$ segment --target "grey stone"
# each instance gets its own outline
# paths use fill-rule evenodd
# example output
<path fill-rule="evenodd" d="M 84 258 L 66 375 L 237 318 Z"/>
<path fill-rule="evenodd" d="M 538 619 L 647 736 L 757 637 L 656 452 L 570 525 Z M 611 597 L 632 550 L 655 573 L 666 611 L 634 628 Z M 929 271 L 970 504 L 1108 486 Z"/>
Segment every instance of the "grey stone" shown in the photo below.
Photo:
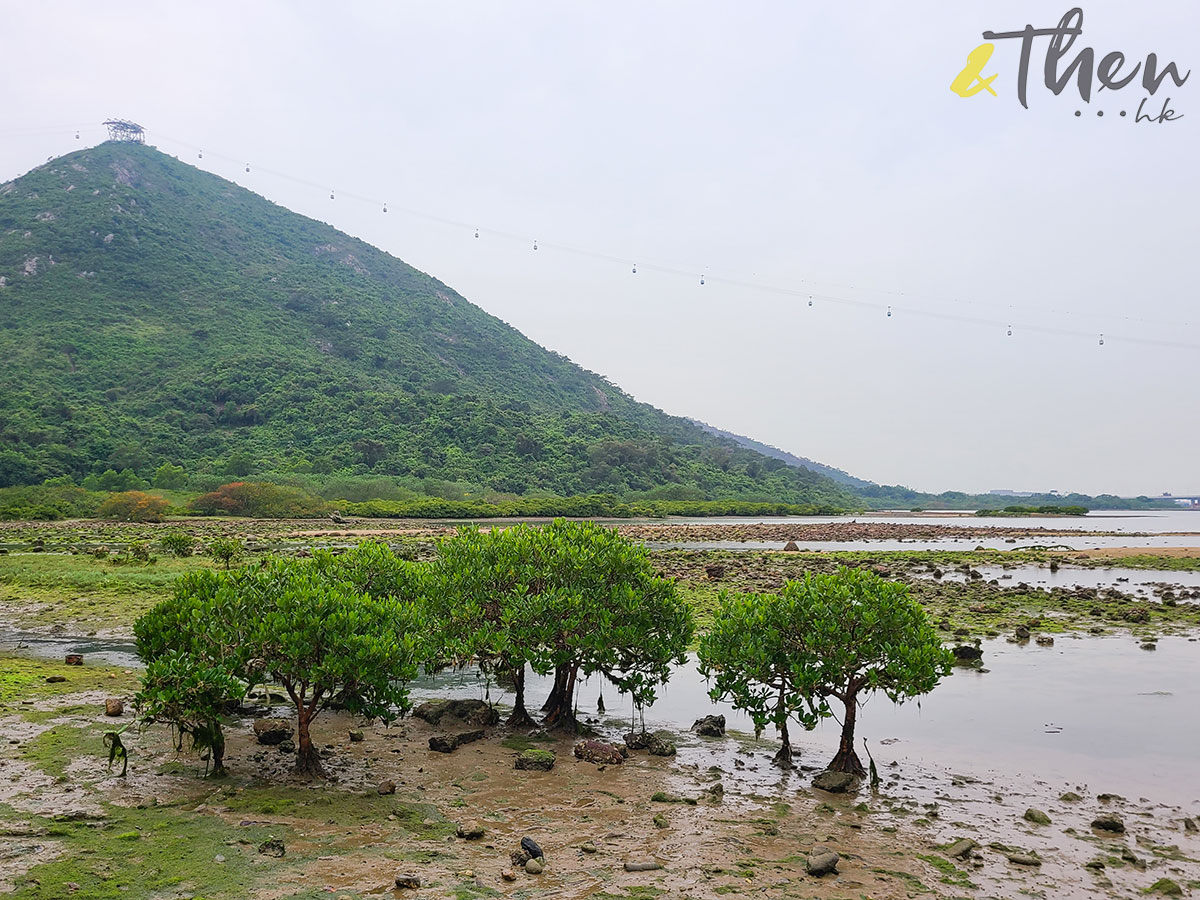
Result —
<path fill-rule="evenodd" d="M 947 847 L 945 851 L 948 858 L 955 859 L 966 859 L 978 845 L 976 842 L 968 838 L 963 838 L 956 841 Z"/>
<path fill-rule="evenodd" d="M 1034 808 L 1028 808 L 1022 817 L 1029 822 L 1040 825 L 1047 825 L 1051 824 L 1050 817 L 1044 812 Z"/>
<path fill-rule="evenodd" d="M 291 738 L 294 730 L 289 720 L 274 718 L 262 718 L 254 721 L 253 730 L 259 744 L 266 745 L 277 745 Z"/>
<path fill-rule="evenodd" d="M 813 787 L 830 793 L 843 793 L 855 789 L 859 780 L 851 773 L 837 772 L 826 770 L 814 777 L 812 783 Z"/>
<path fill-rule="evenodd" d="M 726 727 L 726 720 L 724 715 L 709 715 L 696 720 L 690 729 L 695 733 L 701 736 L 712 737 L 719 737 L 724 736 Z"/>
<path fill-rule="evenodd" d="M 428 741 L 430 750 L 443 753 L 452 753 L 464 744 L 482 739 L 485 735 L 484 731 L 480 730 L 461 732 L 454 734 L 442 734 L 431 736 Z"/>
<path fill-rule="evenodd" d="M 837 867 L 840 857 L 837 852 L 827 849 L 818 849 L 809 854 L 806 860 L 805 866 L 807 874 L 818 877 L 837 872 Z"/>
<path fill-rule="evenodd" d="M 658 862 L 652 859 L 635 859 L 624 862 L 624 870 L 627 872 L 640 872 L 661 870 L 662 866 Z"/>
<path fill-rule="evenodd" d="M 1091 824 L 1091 828 L 1114 833 L 1125 833 L 1125 826 L 1121 817 L 1114 813 L 1104 813 L 1093 820 Z"/>
<path fill-rule="evenodd" d="M 535 875 L 543 874 L 544 868 L 544 862 L 542 858 L 532 858 L 525 863 L 525 870 L 528 874 Z"/>
<path fill-rule="evenodd" d="M 420 889 L 422 882 L 420 876 L 410 873 L 402 873 L 395 876 L 395 886 L 399 889 Z"/>

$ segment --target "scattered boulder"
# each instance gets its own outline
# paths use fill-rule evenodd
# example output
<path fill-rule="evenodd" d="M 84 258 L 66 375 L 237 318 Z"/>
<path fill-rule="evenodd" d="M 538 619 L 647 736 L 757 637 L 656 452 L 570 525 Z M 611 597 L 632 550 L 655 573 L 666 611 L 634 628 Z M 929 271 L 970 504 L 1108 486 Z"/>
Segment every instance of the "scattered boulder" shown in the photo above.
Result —
<path fill-rule="evenodd" d="M 277 718 L 262 718 L 254 721 L 253 730 L 259 744 L 266 745 L 277 745 L 291 738 L 294 730 L 289 720 Z"/>
<path fill-rule="evenodd" d="M 826 770 L 813 777 L 812 784 L 814 788 L 831 793 L 843 793 L 857 789 L 859 779 L 850 773 L 830 771 Z"/>
<path fill-rule="evenodd" d="M 590 840 L 584 842 L 581 846 L 581 851 L 586 854 L 594 854 L 598 852 L 598 849 L 594 843 Z"/>
<path fill-rule="evenodd" d="M 515 761 L 514 768 L 520 770 L 529 770 L 548 771 L 553 768 L 556 760 L 555 754 L 551 751 L 540 749 L 527 749 L 518 753 Z"/>
<path fill-rule="evenodd" d="M 967 859 L 978 846 L 976 842 L 968 838 L 962 838 L 945 847 L 945 851 L 946 856 L 952 859 Z"/>
<path fill-rule="evenodd" d="M 45 681 L 47 683 L 64 683 L 68 680 L 65 676 L 59 675 L 49 675 L 51 676 L 46 676 Z"/>
<path fill-rule="evenodd" d="M 665 829 L 669 827 L 669 821 L 665 815 L 661 812 L 655 814 L 653 818 L 653 823 L 657 829 Z"/>
<path fill-rule="evenodd" d="M 627 872 L 638 872 L 655 871 L 663 868 L 656 860 L 645 858 L 647 859 L 637 859 L 627 860 L 624 864 L 624 870 Z"/>
<path fill-rule="evenodd" d="M 1091 827 L 1095 829 L 1119 834 L 1125 832 L 1125 826 L 1120 816 L 1114 813 L 1105 813 L 1092 820 Z"/>
<path fill-rule="evenodd" d="M 725 735 L 726 720 L 724 715 L 708 715 L 696 720 L 691 727 L 691 731 L 701 736 L 710 737 L 721 737 Z"/>
<path fill-rule="evenodd" d="M 574 746 L 574 756 L 578 759 L 600 765 L 615 764 L 622 764 L 628 753 L 626 748 L 605 741 L 594 739 L 585 739 L 577 742 Z"/>
<path fill-rule="evenodd" d="M 806 872 L 815 877 L 819 877 L 837 872 L 837 867 L 840 857 L 838 853 L 829 849 L 818 849 L 809 854 L 805 864 Z"/>
<path fill-rule="evenodd" d="M 705 571 L 710 580 L 719 580 L 725 575 L 726 567 L 721 564 L 713 564 L 711 565 L 705 565 Z"/>
<path fill-rule="evenodd" d="M 1014 634 L 1018 641 L 1027 641 L 1030 637 L 1030 631 L 1028 627 L 1024 625 L 1018 625 L 1016 628 Z"/>
<path fill-rule="evenodd" d="M 981 660 L 983 653 L 981 647 L 970 645 L 960 645 L 952 647 L 952 652 L 957 662 L 971 662 Z"/>
<path fill-rule="evenodd" d="M 123 701 L 119 698 L 107 698 L 105 701 L 105 715 L 111 717 L 119 717 L 123 715 L 124 708 Z"/>
<path fill-rule="evenodd" d="M 422 883 L 421 879 L 418 875 L 410 873 L 403 873 L 395 875 L 395 885 L 397 889 L 411 889 L 415 890 L 420 888 Z"/>
<path fill-rule="evenodd" d="M 527 873 L 533 875 L 539 875 L 543 873 L 544 869 L 544 862 L 542 858 L 532 858 L 527 861 L 524 868 Z"/>
<path fill-rule="evenodd" d="M 1036 639 L 1036 644 L 1040 646 L 1054 646 L 1055 640 L 1051 635 L 1038 635 Z"/>
<path fill-rule="evenodd" d="M 285 856 L 286 851 L 285 846 L 282 840 L 275 838 L 269 838 L 258 846 L 258 853 L 264 855 L 276 858 L 281 858 Z"/>
<path fill-rule="evenodd" d="M 677 751 L 675 737 L 670 731 L 660 730 L 652 733 L 646 749 L 652 755 L 667 757 L 676 755 Z"/>
<path fill-rule="evenodd" d="M 485 834 L 485 829 L 478 821 L 472 820 L 465 823 L 461 823 L 457 826 L 456 833 L 458 837 L 468 840 L 476 840 L 482 838 Z"/>
<path fill-rule="evenodd" d="M 1146 889 L 1146 893 L 1156 893 L 1167 896 L 1183 896 L 1183 891 L 1180 885 L 1171 879 L 1163 877 L 1159 879 L 1148 888 Z"/>
<path fill-rule="evenodd" d="M 1017 852 L 1006 853 L 1006 857 L 1012 864 L 1030 867 L 1040 867 L 1042 862 L 1039 858 L 1031 853 Z"/>
<path fill-rule="evenodd" d="M 623 740 L 628 750 L 633 751 L 646 749 L 650 740 L 650 733 L 644 731 L 639 732 L 631 732 L 624 735 Z"/>
<path fill-rule="evenodd" d="M 365 736 L 363 731 L 359 729 L 349 729 L 348 735 L 350 742 L 355 743 L 364 741 Z"/>
<path fill-rule="evenodd" d="M 526 836 L 520 840 L 520 847 L 522 851 L 528 855 L 528 858 L 537 858 L 544 859 L 544 853 L 542 849 L 536 841 L 530 837 Z"/>
<path fill-rule="evenodd" d="M 377 788 L 377 793 L 380 795 L 393 795 L 396 791 L 396 783 L 392 780 L 388 779 L 380 783 Z"/>
<path fill-rule="evenodd" d="M 447 753 L 452 753 L 462 745 L 482 739 L 485 735 L 483 729 L 453 734 L 444 734 L 434 735 L 429 738 L 429 749 L 436 752 Z"/>
<path fill-rule="evenodd" d="M 795 541 L 789 540 L 783 548 L 784 551 L 795 552 L 799 550 L 799 549 Z"/>
<path fill-rule="evenodd" d="M 412 715 L 436 726 L 446 717 L 457 719 L 466 724 L 478 727 L 487 727 L 497 724 L 501 718 L 499 712 L 489 704 L 483 701 L 474 699 L 458 699 L 452 700 L 427 701 L 414 709 Z"/>
<path fill-rule="evenodd" d="M 1050 817 L 1043 811 L 1034 808 L 1030 808 L 1025 811 L 1023 817 L 1025 820 L 1034 824 L 1043 825 L 1047 825 L 1051 824 Z"/>
<path fill-rule="evenodd" d="M 73 666 L 83 666 L 83 658 L 82 654 L 76 653 L 71 653 L 65 655 L 65 664 Z"/>
<path fill-rule="evenodd" d="M 501 877 L 504 881 L 509 882 L 515 881 L 516 877 L 515 872 L 511 869 L 505 869 L 501 871 Z"/>
<path fill-rule="evenodd" d="M 1185 817 L 1183 820 L 1183 828 L 1185 832 L 1197 832 L 1200 828 L 1195 820 L 1189 817 Z"/>
<path fill-rule="evenodd" d="M 1072 791 L 1068 791 L 1059 796 L 1059 800 L 1063 802 L 1079 802 L 1083 799 L 1081 795 Z"/>

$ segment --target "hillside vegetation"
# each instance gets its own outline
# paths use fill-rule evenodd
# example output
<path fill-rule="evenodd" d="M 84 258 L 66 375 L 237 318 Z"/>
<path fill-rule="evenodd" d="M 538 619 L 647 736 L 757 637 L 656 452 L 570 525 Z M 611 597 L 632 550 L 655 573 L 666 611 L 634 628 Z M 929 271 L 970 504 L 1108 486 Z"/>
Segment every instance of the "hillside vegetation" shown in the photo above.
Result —
<path fill-rule="evenodd" d="M 206 490 L 248 475 L 388 477 L 422 494 L 421 485 L 446 482 L 511 496 L 608 494 L 651 500 L 741 499 L 846 508 L 860 504 L 846 487 L 807 469 L 793 467 L 634 400 L 611 383 L 531 341 L 435 279 L 354 238 L 144 145 L 108 143 L 55 159 L 0 189 L 0 486 L 101 478 L 108 470 L 151 482 L 164 465 L 183 470 L 170 486 Z"/>

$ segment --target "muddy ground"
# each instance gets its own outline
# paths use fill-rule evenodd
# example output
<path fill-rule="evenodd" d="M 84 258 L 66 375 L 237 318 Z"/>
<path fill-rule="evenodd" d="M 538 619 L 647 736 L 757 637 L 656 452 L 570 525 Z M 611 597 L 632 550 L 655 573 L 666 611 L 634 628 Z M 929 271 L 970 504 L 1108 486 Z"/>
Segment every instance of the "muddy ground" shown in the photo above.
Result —
<path fill-rule="evenodd" d="M 1200 798 L 1180 797 L 1174 806 L 1104 795 L 1104 785 L 1055 784 L 1010 772 L 950 771 L 909 761 L 894 766 L 885 746 L 875 750 L 883 778 L 880 789 L 829 795 L 810 786 L 824 760 L 801 740 L 803 770 L 784 775 L 769 764 L 773 743 L 742 734 L 710 739 L 681 735 L 677 758 L 633 754 L 623 765 L 602 768 L 574 759 L 568 737 L 545 741 L 499 729 L 447 756 L 428 749 L 432 727 L 411 718 L 391 727 L 366 726 L 362 743 L 349 741 L 350 719 L 327 712 L 316 727 L 332 779 L 307 783 L 291 776 L 291 755 L 256 743 L 247 717 L 230 724 L 229 778 L 205 778 L 203 762 L 176 750 L 165 728 L 136 729 L 129 711 L 138 673 L 87 662 L 81 667 L 0 655 L 0 890 L 19 898 L 184 900 L 188 898 L 445 897 L 713 898 L 723 896 L 868 898 L 949 897 L 1137 897 L 1164 878 L 1186 893 L 1200 892 L 1200 838 L 1184 824 L 1200 815 Z M 354 523 L 354 528 L 314 529 L 311 522 L 189 522 L 124 527 L 105 523 L 11 524 L 0 532 L 0 627 L 41 633 L 128 635 L 133 618 L 162 597 L 180 571 L 214 563 L 199 556 L 138 565 L 120 561 L 121 547 L 182 527 L 202 542 L 218 534 L 241 536 L 254 554 L 353 541 L 372 534 L 409 540 L 420 554 L 436 530 L 420 523 Z M 770 590 L 789 577 L 847 562 L 909 581 L 951 642 L 1034 623 L 1033 632 L 1192 633 L 1200 622 L 1193 599 L 1134 598 L 1121 591 L 1045 591 L 969 578 L 953 585 L 931 577 L 934 569 L 1052 561 L 1038 552 L 836 554 L 675 550 L 654 553 L 661 570 L 676 577 L 701 621 L 722 590 Z M 545 873 L 502 878 L 521 836 L 533 837 L 547 852 Z M 126 778 L 107 772 L 103 732 L 124 726 L 131 759 Z M 554 749 L 558 762 L 551 772 L 515 771 L 514 755 L 528 746 Z M 804 868 L 813 849 L 834 848 L 841 856 L 837 874 L 814 878 Z M 1122 817 L 1124 834 L 1093 829 L 1091 822 L 1106 812 Z M 486 829 L 480 840 L 459 839 L 455 826 L 473 819 Z M 1193 557 L 1165 550 L 1163 568 L 1192 568 Z M 966 858 L 950 856 L 950 845 L 966 837 L 979 845 Z M 397 873 L 421 877 L 420 889 L 394 890 Z M 107 696 L 125 700 L 123 717 L 102 715 Z M 626 860 L 657 861 L 658 871 L 626 872 Z M 1024 819 L 1030 808 L 1046 813 L 1050 825 Z M 380 795 L 378 785 L 393 780 L 396 794 Z M 659 791 L 682 802 L 651 801 Z M 1084 564 L 1074 553 L 1061 564 Z"/>

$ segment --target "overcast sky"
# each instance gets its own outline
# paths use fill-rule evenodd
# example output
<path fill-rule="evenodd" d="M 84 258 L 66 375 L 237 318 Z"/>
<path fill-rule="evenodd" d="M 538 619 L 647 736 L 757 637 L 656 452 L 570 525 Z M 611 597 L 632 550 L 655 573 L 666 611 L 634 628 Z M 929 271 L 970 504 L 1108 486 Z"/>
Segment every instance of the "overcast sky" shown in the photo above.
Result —
<path fill-rule="evenodd" d="M 1016 100 L 1018 41 L 1000 41 L 986 69 L 999 96 L 958 97 L 948 87 L 985 31 L 1054 26 L 1069 6 L 1032 2 L 620 2 L 138 3 L 106 2 L 6 4 L 6 49 L 0 60 L 7 126 L 0 126 L 0 181 L 105 136 L 99 122 L 113 115 L 141 122 L 151 144 L 378 245 L 453 286 L 486 310 L 655 406 L 730 429 L 877 481 L 932 491 L 1010 489 L 1132 493 L 1200 492 L 1200 345 L 1197 163 L 1200 73 L 1178 88 L 1168 79 L 1146 105 L 1156 116 L 1169 96 L 1178 121 L 1134 122 L 1144 91 L 1139 80 L 1083 103 L 1072 85 L 1056 98 L 1041 82 L 1047 39 L 1034 41 L 1027 110 Z M 1086 3 L 1079 48 L 1125 52 L 1125 72 L 1152 52 L 1185 72 L 1200 65 L 1200 5 L 1190 0 Z M 402 207 L 483 228 L 482 233 L 404 213 Z"/>

